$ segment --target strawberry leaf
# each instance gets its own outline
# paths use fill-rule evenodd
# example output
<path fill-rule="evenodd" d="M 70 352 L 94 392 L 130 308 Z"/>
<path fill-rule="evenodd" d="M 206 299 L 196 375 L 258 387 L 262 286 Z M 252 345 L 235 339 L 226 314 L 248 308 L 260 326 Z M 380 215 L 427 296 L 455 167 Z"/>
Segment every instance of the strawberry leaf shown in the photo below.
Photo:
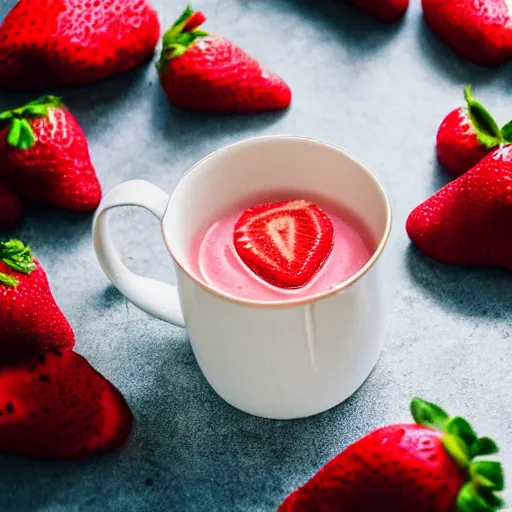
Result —
<path fill-rule="evenodd" d="M 466 483 L 458 495 L 456 505 L 458 512 L 493 512 L 494 508 L 485 500 L 480 496 L 478 494 L 472 483 Z"/>
<path fill-rule="evenodd" d="M 163 71 L 165 62 L 178 57 L 184 54 L 189 47 L 193 44 L 196 39 L 203 37 L 208 36 L 208 32 L 195 28 L 202 24 L 206 19 L 202 13 L 196 12 L 189 5 L 182 13 L 169 30 L 166 31 L 163 37 L 163 48 L 157 67 L 159 71 Z"/>
<path fill-rule="evenodd" d="M 493 149 L 497 147 L 501 144 L 501 140 L 486 134 L 483 132 L 477 131 L 476 135 L 478 140 L 482 145 L 488 149 Z"/>
<path fill-rule="evenodd" d="M 10 125 L 10 127 L 7 139 L 9 145 L 23 150 L 31 148 L 36 141 L 36 137 L 28 118 L 35 117 L 44 117 L 48 116 L 48 109 L 62 107 L 63 105 L 60 97 L 50 96 L 44 96 L 15 109 L 5 111 L 0 113 L 0 123 Z"/>
<path fill-rule="evenodd" d="M 499 462 L 493 461 L 474 461 L 470 466 L 471 475 L 483 484 L 484 487 L 494 491 L 501 491 L 504 487 L 504 476 L 502 466 Z M 482 477 L 479 480 L 478 477 Z"/>
<path fill-rule="evenodd" d="M 472 443 L 470 447 L 470 454 L 472 458 L 477 456 L 490 455 L 494 454 L 499 452 L 499 448 L 493 440 L 487 437 L 479 438 Z"/>
<path fill-rule="evenodd" d="M 477 436 L 469 423 L 462 417 L 456 416 L 457 417 L 450 418 L 446 424 L 444 430 L 446 432 L 462 438 L 467 445 L 470 446 L 477 440 Z"/>
<path fill-rule="evenodd" d="M 193 8 L 189 5 L 187 5 L 185 9 L 172 26 L 172 28 L 181 27 L 179 26 L 184 26 L 186 22 L 194 13 L 194 12 Z"/>
<path fill-rule="evenodd" d="M 180 44 L 172 44 L 174 45 L 170 45 L 167 49 L 166 57 L 170 59 L 176 58 L 179 57 L 185 53 L 188 47 Z"/>
<path fill-rule="evenodd" d="M 446 422 L 449 418 L 448 414 L 442 409 L 436 405 L 418 398 L 414 398 L 412 401 L 410 406 L 412 415 L 417 424 L 423 425 L 432 428 L 439 430 L 443 430 Z"/>
<path fill-rule="evenodd" d="M 9 121 L 12 119 L 13 115 L 11 111 L 4 111 L 0 113 L 0 121 Z"/>
<path fill-rule="evenodd" d="M 488 505 L 492 507 L 492 510 L 497 510 L 502 508 L 505 504 L 503 500 L 493 492 L 485 489 L 481 489 L 480 492 L 481 497 L 485 500 Z"/>
<path fill-rule="evenodd" d="M 34 132 L 28 120 L 23 118 L 21 121 L 21 132 L 18 147 L 23 150 L 30 149 L 34 145 L 36 141 L 36 137 Z"/>
<path fill-rule="evenodd" d="M 194 13 L 194 11 L 189 4 L 186 8 L 174 23 L 168 31 L 164 34 L 163 39 L 163 48 L 166 49 L 170 45 L 174 43 L 177 36 L 183 33 L 184 28 L 190 18 Z"/>
<path fill-rule="evenodd" d="M 15 278 L 14 277 L 4 273 L 0 272 L 0 283 L 10 287 L 15 287 L 18 285 L 19 281 Z"/>
<path fill-rule="evenodd" d="M 502 141 L 502 133 L 494 119 L 481 103 L 476 100 L 472 95 L 471 86 L 467 86 L 465 90 L 465 97 L 467 104 L 469 116 L 471 122 L 476 132 L 479 142 L 487 148 L 491 149 L 497 146 L 499 146 Z"/>
<path fill-rule="evenodd" d="M 24 274 L 28 274 L 36 269 L 36 264 L 34 263 L 31 251 L 29 247 L 19 240 L 12 239 L 6 242 L 0 242 L 0 260 L 7 265 Z"/>
<path fill-rule="evenodd" d="M 442 441 L 443 446 L 448 453 L 455 462 L 462 468 L 467 468 L 470 462 L 469 450 L 465 442 L 459 437 L 455 435 L 451 434 L 447 434 L 443 436 Z"/>
<path fill-rule="evenodd" d="M 27 106 L 26 112 L 32 116 L 37 117 L 43 116 L 47 116 L 48 114 L 48 107 L 47 105 L 35 104 L 37 105 L 32 105 L 28 107 Z"/>
<path fill-rule="evenodd" d="M 20 119 L 15 118 L 13 120 L 8 134 L 7 141 L 9 145 L 14 147 L 18 147 L 19 145 L 21 134 L 22 127 Z"/>
<path fill-rule="evenodd" d="M 510 122 L 503 126 L 501 130 L 501 132 L 503 139 L 507 142 L 512 142 L 512 121 L 510 121 Z"/>

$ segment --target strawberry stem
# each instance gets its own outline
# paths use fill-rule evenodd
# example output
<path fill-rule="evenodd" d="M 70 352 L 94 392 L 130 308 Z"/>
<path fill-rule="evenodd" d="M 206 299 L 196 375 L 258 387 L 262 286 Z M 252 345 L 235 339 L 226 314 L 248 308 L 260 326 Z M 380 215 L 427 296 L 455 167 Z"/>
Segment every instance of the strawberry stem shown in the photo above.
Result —
<path fill-rule="evenodd" d="M 490 150 L 500 145 L 503 141 L 502 131 L 499 128 L 495 120 L 485 107 L 473 97 L 471 90 L 471 86 L 467 86 L 465 90 L 465 96 L 470 120 L 476 132 L 477 137 L 480 143 Z"/>
<path fill-rule="evenodd" d="M 4 111 L 0 113 L 0 128 L 9 127 L 9 131 L 7 137 L 7 141 L 10 146 L 23 150 L 30 149 L 36 142 L 36 136 L 29 121 L 30 118 L 47 117 L 50 108 L 56 108 L 62 106 L 61 98 L 51 96 L 45 96 L 14 109 Z"/>
<path fill-rule="evenodd" d="M 191 45 L 199 38 L 209 36 L 208 32 L 198 29 L 207 19 L 201 12 L 196 12 L 188 5 L 172 26 L 163 36 L 163 49 L 157 67 L 161 71 L 165 63 L 170 60 L 178 57 L 184 54 Z"/>
<path fill-rule="evenodd" d="M 499 450 L 495 442 L 486 437 L 478 438 L 470 424 L 464 419 L 458 416 L 452 418 L 442 409 L 436 405 L 414 397 L 411 403 L 411 412 L 416 423 L 443 432 L 442 443 L 446 451 L 457 464 L 465 474 L 467 482 L 460 490 L 456 503 L 458 512 L 494 512 L 503 506 L 503 500 L 495 493 L 504 490 L 504 479 L 502 466 L 499 462 L 486 460 L 474 460 L 475 457 L 496 454 Z"/>
<path fill-rule="evenodd" d="M 19 240 L 13 239 L 5 242 L 0 242 L 0 261 L 17 271 L 24 274 L 29 274 L 36 269 L 36 265 L 33 259 L 30 247 Z M 19 282 L 16 278 L 11 275 L 0 272 L 0 283 L 12 287 L 16 287 Z"/>

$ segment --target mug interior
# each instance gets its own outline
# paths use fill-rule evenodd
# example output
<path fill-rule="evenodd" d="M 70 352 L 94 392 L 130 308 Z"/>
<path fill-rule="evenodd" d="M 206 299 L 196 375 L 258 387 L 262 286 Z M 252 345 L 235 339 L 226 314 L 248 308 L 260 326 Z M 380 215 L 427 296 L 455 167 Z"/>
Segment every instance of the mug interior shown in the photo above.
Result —
<path fill-rule="evenodd" d="M 387 241 L 391 227 L 391 210 L 389 200 L 383 186 L 372 171 L 342 150 L 330 144 L 300 137 L 282 136 L 269 136 L 246 140 L 221 149 L 203 159 L 185 174 L 172 195 L 163 223 L 164 238 L 177 265 L 193 279 L 213 292 L 238 302 L 259 304 L 260 301 L 236 297 L 203 283 L 193 270 L 190 260 L 193 245 L 199 235 L 204 232 L 225 213 L 240 205 L 248 206 L 247 198 L 262 196 L 279 198 L 279 192 L 284 191 L 288 199 L 297 198 L 320 197 L 349 209 L 365 223 L 376 242 L 374 255 L 359 272 L 335 288 L 308 298 L 280 300 L 279 303 L 301 303 L 335 293 L 354 282 L 372 266 L 382 251 Z"/>

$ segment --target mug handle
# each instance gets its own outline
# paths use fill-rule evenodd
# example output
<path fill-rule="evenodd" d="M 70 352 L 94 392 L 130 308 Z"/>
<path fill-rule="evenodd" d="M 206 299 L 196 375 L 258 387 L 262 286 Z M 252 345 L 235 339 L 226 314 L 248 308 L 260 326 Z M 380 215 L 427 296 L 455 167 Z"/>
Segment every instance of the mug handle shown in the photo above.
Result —
<path fill-rule="evenodd" d="M 102 269 L 115 287 L 135 305 L 152 316 L 181 327 L 185 325 L 177 288 L 166 283 L 134 274 L 123 264 L 109 234 L 109 210 L 123 206 L 137 206 L 145 208 L 154 214 L 159 220 L 163 219 L 170 198 L 168 194 L 155 185 L 143 180 L 133 180 L 118 185 L 109 191 L 102 200 L 94 219 L 93 226 L 93 240 L 95 252 Z"/>

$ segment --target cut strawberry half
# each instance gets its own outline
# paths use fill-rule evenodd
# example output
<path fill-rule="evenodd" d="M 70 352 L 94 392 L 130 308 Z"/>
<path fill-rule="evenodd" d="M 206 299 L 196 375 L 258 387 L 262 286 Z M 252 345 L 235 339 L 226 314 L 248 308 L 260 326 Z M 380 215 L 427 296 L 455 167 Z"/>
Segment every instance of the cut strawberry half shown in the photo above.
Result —
<path fill-rule="evenodd" d="M 120 392 L 82 357 L 74 352 L 52 349 L 25 358 L 18 362 L 0 365 L 0 452 L 13 453 L 33 458 L 52 459 L 83 459 L 90 456 L 119 449 L 128 439 L 132 426 L 133 417 L 128 405 Z"/>
<path fill-rule="evenodd" d="M 234 231 L 234 246 L 242 261 L 257 275 L 272 285 L 284 288 L 297 288 L 306 285 L 325 263 L 333 247 L 334 231 L 331 218 L 314 203 L 304 200 L 294 200 L 254 206 L 245 210 L 237 221 Z"/>

